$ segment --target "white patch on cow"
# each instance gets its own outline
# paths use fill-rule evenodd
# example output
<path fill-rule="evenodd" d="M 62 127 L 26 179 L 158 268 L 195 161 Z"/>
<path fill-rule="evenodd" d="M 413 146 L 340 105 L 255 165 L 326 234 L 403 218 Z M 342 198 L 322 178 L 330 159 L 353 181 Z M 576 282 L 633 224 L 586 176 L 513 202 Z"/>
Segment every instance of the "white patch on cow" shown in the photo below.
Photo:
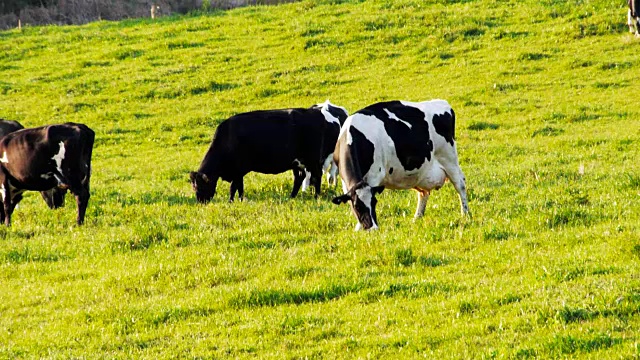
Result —
<path fill-rule="evenodd" d="M 353 116 L 349 116 L 345 121 L 345 122 L 341 128 L 340 131 L 338 138 L 339 140 L 346 132 L 347 140 L 347 144 L 351 144 L 352 143 L 352 139 L 349 133 L 348 129 L 352 126 Z"/>
<path fill-rule="evenodd" d="M 66 149 L 65 151 L 64 142 L 60 141 L 62 142 L 59 143 L 60 147 L 58 154 L 55 155 L 51 158 L 56 162 L 57 170 L 58 170 L 61 175 L 62 173 L 62 167 L 61 169 L 62 163 L 63 158 L 64 160 Z"/>
<path fill-rule="evenodd" d="M 48 179 L 47 180 L 51 178 L 53 176 L 49 173 L 45 174 L 41 174 L 40 177 L 44 179 Z"/>
<path fill-rule="evenodd" d="M 387 109 L 384 109 L 387 114 L 388 115 L 390 119 L 396 120 L 401 122 L 407 126 L 411 129 L 412 127 L 413 126 L 409 123 L 399 118 L 394 114 Z"/>
<path fill-rule="evenodd" d="M 310 184 L 311 173 L 305 170 L 306 175 L 304 180 L 303 181 L 301 190 L 303 191 L 301 192 L 306 192 L 307 188 L 311 185 Z"/>
<path fill-rule="evenodd" d="M 326 121 L 330 123 L 337 123 L 339 126 L 339 119 L 333 116 L 329 111 L 329 106 L 331 106 L 338 107 L 333 105 L 328 101 L 330 100 L 327 100 L 323 103 L 318 104 L 315 106 L 318 106 Z"/>
<path fill-rule="evenodd" d="M 342 187 L 343 191 L 343 194 L 347 194 L 349 190 L 346 182 L 342 179 L 341 180 Z"/>
<path fill-rule="evenodd" d="M 6 202 L 6 191 L 4 185 L 5 184 L 0 184 L 0 193 L 2 197 L 3 202 Z"/>
<path fill-rule="evenodd" d="M 433 115 L 441 115 L 445 113 L 451 113 L 451 105 L 445 100 L 435 99 L 430 101 L 418 102 L 400 101 L 403 105 L 420 109 L 422 111 L 426 114 L 427 118 L 424 120 L 430 120 Z"/>
<path fill-rule="evenodd" d="M 6 151 L 3 152 L 3 156 L 4 157 L 0 158 L 0 162 L 4 163 L 8 163 L 8 159 Z"/>

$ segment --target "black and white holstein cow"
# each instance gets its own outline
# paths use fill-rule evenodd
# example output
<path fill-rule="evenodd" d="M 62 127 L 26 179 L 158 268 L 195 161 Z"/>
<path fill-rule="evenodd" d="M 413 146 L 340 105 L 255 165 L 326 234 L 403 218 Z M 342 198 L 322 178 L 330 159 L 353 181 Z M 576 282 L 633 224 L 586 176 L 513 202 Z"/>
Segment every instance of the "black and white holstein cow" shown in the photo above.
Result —
<path fill-rule="evenodd" d="M 414 189 L 418 191 L 418 205 L 415 215 L 416 219 L 423 216 L 430 191 L 442 187 L 447 178 L 452 182 L 460 197 L 462 214 L 469 213 L 466 191 L 465 178 L 459 165 L 455 141 L 455 112 L 444 99 L 422 102 L 392 101 L 373 104 L 351 115 L 342 128 L 334 154 L 334 159 L 338 164 L 343 186 L 344 195 L 336 197 L 332 200 L 335 204 L 349 202 L 352 210 L 358 221 L 356 229 L 378 229 L 376 213 L 376 196 L 386 188 L 395 189 Z"/>
<path fill-rule="evenodd" d="M 640 32 L 639 34 L 640 26 L 640 16 L 638 13 L 638 8 L 640 8 L 640 0 L 628 0 L 628 15 L 627 24 L 631 33 L 635 33 L 635 37 L 640 37 Z"/>
<path fill-rule="evenodd" d="M 230 182 L 230 201 L 234 200 L 236 191 L 242 201 L 244 195 L 243 177 L 250 172 L 269 174 L 276 174 L 291 170 L 294 174 L 294 184 L 290 197 L 295 198 L 305 177 L 305 170 L 310 171 L 316 198 L 320 191 L 324 143 L 332 141 L 325 135 L 329 121 L 326 117 L 332 105 L 327 103 L 307 108 L 300 108 L 254 111 L 235 115 L 224 121 L 217 127 L 211 144 L 197 172 L 190 172 L 190 180 L 198 202 L 203 203 L 209 202 L 215 194 L 218 178 Z"/>
<path fill-rule="evenodd" d="M 10 133 L 0 140 L 0 193 L 3 205 L 0 211 L 0 220 L 4 220 L 6 225 L 10 225 L 12 212 L 17 204 L 21 201 L 23 192 L 28 190 L 37 191 L 46 191 L 57 188 L 70 190 L 75 196 L 78 208 L 77 215 L 77 224 L 81 225 L 84 221 L 85 214 L 90 195 L 89 190 L 89 185 L 91 173 L 91 157 L 95 135 L 93 131 L 84 124 L 66 123 L 58 125 L 51 125 L 35 128 L 26 129 Z"/>
<path fill-rule="evenodd" d="M 64 206 L 65 197 L 67 190 L 62 188 L 57 188 L 57 187 L 50 190 L 40 192 L 48 207 L 52 209 L 56 209 Z M 20 130 L 24 129 L 23 125 L 16 121 L 10 120 L 0 119 L 0 138 L 1 138 L 10 133 Z"/>
<path fill-rule="evenodd" d="M 333 185 L 337 183 L 336 179 L 338 170 L 337 165 L 333 159 L 333 154 L 341 128 L 348 116 L 346 108 L 334 105 L 327 100 L 323 103 L 314 106 L 313 108 L 319 109 L 327 122 L 327 127 L 325 131 L 325 138 L 323 143 L 323 147 L 321 155 L 324 160 L 322 164 L 322 171 L 327 173 L 327 181 L 329 185 Z M 305 171 L 306 175 L 302 185 L 302 190 L 304 193 L 311 183 L 311 174 L 309 171 Z"/>

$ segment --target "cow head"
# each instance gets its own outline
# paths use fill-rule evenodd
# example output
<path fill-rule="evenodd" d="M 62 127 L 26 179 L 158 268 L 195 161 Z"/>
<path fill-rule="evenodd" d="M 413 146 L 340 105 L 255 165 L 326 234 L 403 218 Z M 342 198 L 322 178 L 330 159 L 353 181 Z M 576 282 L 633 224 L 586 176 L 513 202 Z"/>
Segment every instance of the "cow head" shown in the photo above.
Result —
<path fill-rule="evenodd" d="M 356 230 L 363 228 L 366 230 L 374 229 L 378 228 L 375 208 L 377 203 L 376 194 L 380 193 L 384 190 L 384 186 L 379 186 L 371 187 L 363 181 L 361 181 L 350 189 L 346 194 L 336 197 L 331 201 L 335 204 L 341 204 L 349 201 L 352 210 L 358 221 L 358 225 L 356 226 Z"/>
<path fill-rule="evenodd" d="M 65 196 L 67 192 L 67 188 L 61 188 L 57 187 L 46 191 L 41 191 L 41 195 L 50 209 L 56 209 L 64 206 Z"/>
<path fill-rule="evenodd" d="M 190 180 L 198 202 L 203 203 L 207 203 L 212 199 L 215 194 L 215 183 L 211 181 L 207 175 L 199 172 L 190 172 Z"/>

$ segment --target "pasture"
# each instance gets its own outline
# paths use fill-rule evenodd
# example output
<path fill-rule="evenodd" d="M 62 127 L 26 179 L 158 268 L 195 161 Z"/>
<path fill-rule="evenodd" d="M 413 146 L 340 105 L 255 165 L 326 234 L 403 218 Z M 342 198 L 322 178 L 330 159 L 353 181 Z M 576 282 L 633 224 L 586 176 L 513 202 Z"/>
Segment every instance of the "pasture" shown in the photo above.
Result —
<path fill-rule="evenodd" d="M 631 358 L 640 356 L 640 111 L 636 98 L 639 41 L 627 32 L 625 2 L 593 1 L 305 0 L 299 3 L 166 18 L 92 23 L 84 26 L 36 27 L 0 32 L 0 117 L 16 120 L 28 127 L 70 121 L 85 123 L 96 132 L 91 193 L 84 227 L 74 226 L 75 204 L 70 196 L 64 209 L 49 211 L 36 192 L 29 192 L 13 215 L 11 228 L 0 227 L 0 358 L 531 358 L 540 357 Z M 310 192 L 288 200 L 293 180 L 291 172 L 275 176 L 251 174 L 245 177 L 246 202 L 227 203 L 229 183 L 220 183 L 212 204 L 197 205 L 187 177 L 201 162 L 217 124 L 233 114 L 251 110 L 313 105 L 328 99 L 352 112 L 377 101 L 397 99 L 416 101 L 446 98 L 457 113 L 456 135 L 461 166 L 467 178 L 472 219 L 461 218 L 458 197 L 450 184 L 431 194 L 423 220 L 412 222 L 417 196 L 413 191 L 386 191 L 378 197 L 379 232 L 354 232 L 355 220 L 346 207 L 329 202 L 339 192 L 324 185 L 317 201 Z"/>

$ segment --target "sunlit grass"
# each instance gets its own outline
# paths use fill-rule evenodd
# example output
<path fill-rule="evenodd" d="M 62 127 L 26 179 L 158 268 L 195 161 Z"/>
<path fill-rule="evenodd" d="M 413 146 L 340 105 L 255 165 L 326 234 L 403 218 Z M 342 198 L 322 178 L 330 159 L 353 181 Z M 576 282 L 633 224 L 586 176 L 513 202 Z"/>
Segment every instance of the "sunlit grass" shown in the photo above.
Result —
<path fill-rule="evenodd" d="M 0 357 L 235 358 L 546 358 L 553 357 L 630 358 L 639 355 L 637 330 L 640 325 L 640 162 L 640 112 L 634 101 L 638 40 L 627 33 L 625 4 L 601 1 L 569 2 L 414 1 L 303 1 L 298 3 L 159 19 L 100 22 L 77 27 L 31 27 L 0 33 L 0 116 L 29 126 L 68 121 L 83 122 L 96 131 L 90 201 L 85 226 L 75 227 L 75 203 L 68 197 L 65 209 L 49 211 L 37 193 L 28 193 L 15 212 L 11 229 L 0 228 Z M 450 184 L 430 196 L 425 217 L 414 223 L 415 192 L 385 191 L 378 200 L 379 232 L 353 233 L 355 221 L 346 206 L 335 206 L 328 200 L 339 191 L 323 184 L 323 193 L 316 201 L 310 193 L 291 200 L 292 173 L 275 176 L 251 174 L 245 178 L 246 202 L 227 203 L 229 184 L 221 183 L 212 204 L 197 205 L 188 182 L 188 172 L 197 169 L 218 123 L 237 112 L 261 109 L 308 106 L 328 99 L 353 111 L 380 100 L 418 100 L 446 98 L 456 110 L 458 151 L 468 183 L 472 220 L 460 217 L 458 197 Z"/>

